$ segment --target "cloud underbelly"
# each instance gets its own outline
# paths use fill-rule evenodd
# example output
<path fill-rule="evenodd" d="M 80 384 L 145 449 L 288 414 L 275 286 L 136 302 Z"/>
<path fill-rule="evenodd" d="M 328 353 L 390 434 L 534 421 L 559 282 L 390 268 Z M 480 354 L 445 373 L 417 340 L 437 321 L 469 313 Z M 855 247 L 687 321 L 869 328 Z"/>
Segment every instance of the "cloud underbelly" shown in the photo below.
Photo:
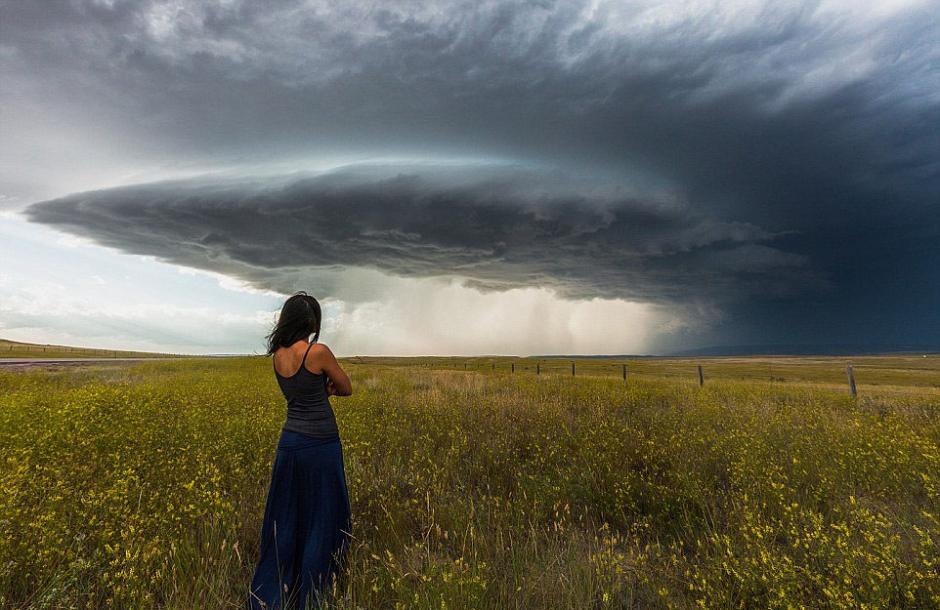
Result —
<path fill-rule="evenodd" d="M 130 253 L 151 255 L 173 263 L 230 274 L 261 288 L 285 293 L 297 289 L 302 270 L 332 274 L 353 268 L 408 278 L 453 278 L 486 292 L 546 287 L 566 299 L 614 298 L 673 304 L 693 300 L 719 303 L 745 299 L 755 291 L 788 294 L 819 281 L 804 256 L 776 248 L 774 234 L 750 223 L 707 217 L 686 202 L 627 191 L 623 186 L 578 182 L 544 172 L 505 167 L 455 169 L 429 166 L 354 166 L 322 174 L 237 180 L 198 179 L 136 185 L 72 195 L 32 205 L 25 212 L 32 221 L 56 226 Z"/>

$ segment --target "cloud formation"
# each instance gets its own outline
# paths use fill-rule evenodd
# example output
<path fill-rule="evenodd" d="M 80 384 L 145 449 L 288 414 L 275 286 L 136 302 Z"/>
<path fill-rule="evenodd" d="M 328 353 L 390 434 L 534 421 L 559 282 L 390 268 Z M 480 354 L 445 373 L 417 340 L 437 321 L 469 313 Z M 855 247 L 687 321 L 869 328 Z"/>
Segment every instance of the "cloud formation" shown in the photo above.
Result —
<path fill-rule="evenodd" d="M 0 179 L 8 207 L 55 197 L 29 209 L 28 216 L 124 249 L 229 274 L 278 291 L 315 278 L 361 302 L 396 278 L 460 277 L 486 290 L 544 286 L 567 298 L 627 298 L 685 308 L 720 307 L 726 324 L 700 342 L 853 341 L 861 327 L 877 341 L 940 340 L 940 220 L 935 209 L 940 197 L 940 27 L 937 0 L 903 0 L 866 7 L 845 0 L 666 3 L 647 1 L 461 2 L 123 2 L 118 0 L 45 5 L 12 2 L 0 8 L 3 33 L 0 55 L 5 143 L 0 152 Z M 269 174 L 254 180 L 215 177 L 166 181 L 167 176 L 223 171 Z M 70 191 L 115 187 L 61 198 Z M 271 248 L 281 235 L 290 248 Z M 349 278 L 382 278 L 350 285 Z"/>
<path fill-rule="evenodd" d="M 830 221 L 849 207 L 878 213 L 870 191 L 901 187 L 912 203 L 925 204 L 925 193 L 911 184 L 936 178 L 939 145 L 929 130 L 940 118 L 936 2 L 897 2 L 869 11 L 845 2 L 710 2 L 667 5 L 657 2 L 553 2 L 533 4 L 493 2 L 318 3 L 292 0 L 262 5 L 251 2 L 94 2 L 41 5 L 17 3 L 4 6 L 3 72 L 7 137 L 27 145 L 45 133 L 59 145 L 96 143 L 86 154 L 139 158 L 139 168 L 157 163 L 189 167 L 295 157 L 334 158 L 385 155 L 505 157 L 614 173 L 632 180 L 658 180 L 684 191 L 690 199 L 782 223 L 795 221 L 794 208 L 825 195 L 820 210 Z"/>
<path fill-rule="evenodd" d="M 30 206 L 26 213 L 32 221 L 63 228 L 125 251 L 151 255 L 172 263 L 213 270 L 226 269 L 261 288 L 287 293 L 300 288 L 294 269 L 328 270 L 353 267 L 400 277 L 461 279 L 483 291 L 546 286 L 567 299 L 619 298 L 664 304 L 697 300 L 725 302 L 743 298 L 756 291 L 786 293 L 818 284 L 804 257 L 773 248 L 773 235 L 749 223 L 724 222 L 706 217 L 681 201 L 654 201 L 635 197 L 618 188 L 587 184 L 517 169 L 480 167 L 474 169 L 427 167 L 354 167 L 318 175 L 223 181 L 203 179 L 132 186 L 78 194 Z"/>

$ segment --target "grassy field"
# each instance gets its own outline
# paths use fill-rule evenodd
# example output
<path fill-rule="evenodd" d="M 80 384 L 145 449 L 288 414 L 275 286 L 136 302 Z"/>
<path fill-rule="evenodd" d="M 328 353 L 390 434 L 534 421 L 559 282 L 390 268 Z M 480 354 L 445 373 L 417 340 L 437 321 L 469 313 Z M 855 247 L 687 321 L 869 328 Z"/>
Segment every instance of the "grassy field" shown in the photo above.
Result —
<path fill-rule="evenodd" d="M 346 362 L 356 390 L 353 397 L 333 401 L 342 435 L 353 511 L 353 542 L 348 587 L 333 597 L 335 608 L 939 608 L 940 591 L 940 357 L 853 358 L 860 398 L 848 396 L 843 359 L 771 358 L 765 359 L 629 360 L 629 382 L 622 381 L 619 361 L 578 361 L 572 378 L 569 360 L 542 360 L 538 376 L 532 359 L 354 359 Z M 254 565 L 267 482 L 285 406 L 266 358 L 172 360 L 56 371 L 0 372 L 0 608 L 239 608 Z M 701 361 L 707 377 L 700 389 L 695 366 Z"/>
<path fill-rule="evenodd" d="M 37 344 L 12 341 L 0 338 L 0 358 L 115 358 L 166 357 L 177 356 L 172 354 L 91 348 L 46 344 Z"/>

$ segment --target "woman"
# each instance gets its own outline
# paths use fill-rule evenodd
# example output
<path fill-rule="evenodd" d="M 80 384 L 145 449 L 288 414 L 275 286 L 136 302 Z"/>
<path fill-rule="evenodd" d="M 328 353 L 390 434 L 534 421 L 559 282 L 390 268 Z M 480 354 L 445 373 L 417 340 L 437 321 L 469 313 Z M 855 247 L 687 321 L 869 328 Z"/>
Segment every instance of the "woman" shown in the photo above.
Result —
<path fill-rule="evenodd" d="M 350 535 L 350 509 L 345 477 L 341 442 L 328 395 L 349 396 L 352 392 L 351 382 L 328 347 L 317 342 L 321 326 L 321 309 L 315 298 L 299 291 L 285 301 L 274 329 L 267 339 L 276 379 L 287 401 L 287 415 L 277 447 L 261 532 L 260 556 L 251 585 L 248 603 L 252 609 L 303 607 L 310 601 L 316 601 L 342 567 Z"/>

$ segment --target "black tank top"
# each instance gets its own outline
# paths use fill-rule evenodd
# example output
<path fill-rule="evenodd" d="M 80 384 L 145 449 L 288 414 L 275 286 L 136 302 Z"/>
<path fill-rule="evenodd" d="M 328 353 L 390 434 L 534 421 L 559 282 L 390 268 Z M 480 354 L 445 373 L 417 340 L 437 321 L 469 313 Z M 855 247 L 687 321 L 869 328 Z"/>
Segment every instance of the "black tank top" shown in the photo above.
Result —
<path fill-rule="evenodd" d="M 326 390 L 327 376 L 323 373 L 313 373 L 306 368 L 305 363 L 307 355 L 313 343 L 311 343 L 305 352 L 299 370 L 293 375 L 285 377 L 274 371 L 281 390 L 287 400 L 287 418 L 282 428 L 318 438 L 329 438 L 338 437 L 338 429 Z"/>

